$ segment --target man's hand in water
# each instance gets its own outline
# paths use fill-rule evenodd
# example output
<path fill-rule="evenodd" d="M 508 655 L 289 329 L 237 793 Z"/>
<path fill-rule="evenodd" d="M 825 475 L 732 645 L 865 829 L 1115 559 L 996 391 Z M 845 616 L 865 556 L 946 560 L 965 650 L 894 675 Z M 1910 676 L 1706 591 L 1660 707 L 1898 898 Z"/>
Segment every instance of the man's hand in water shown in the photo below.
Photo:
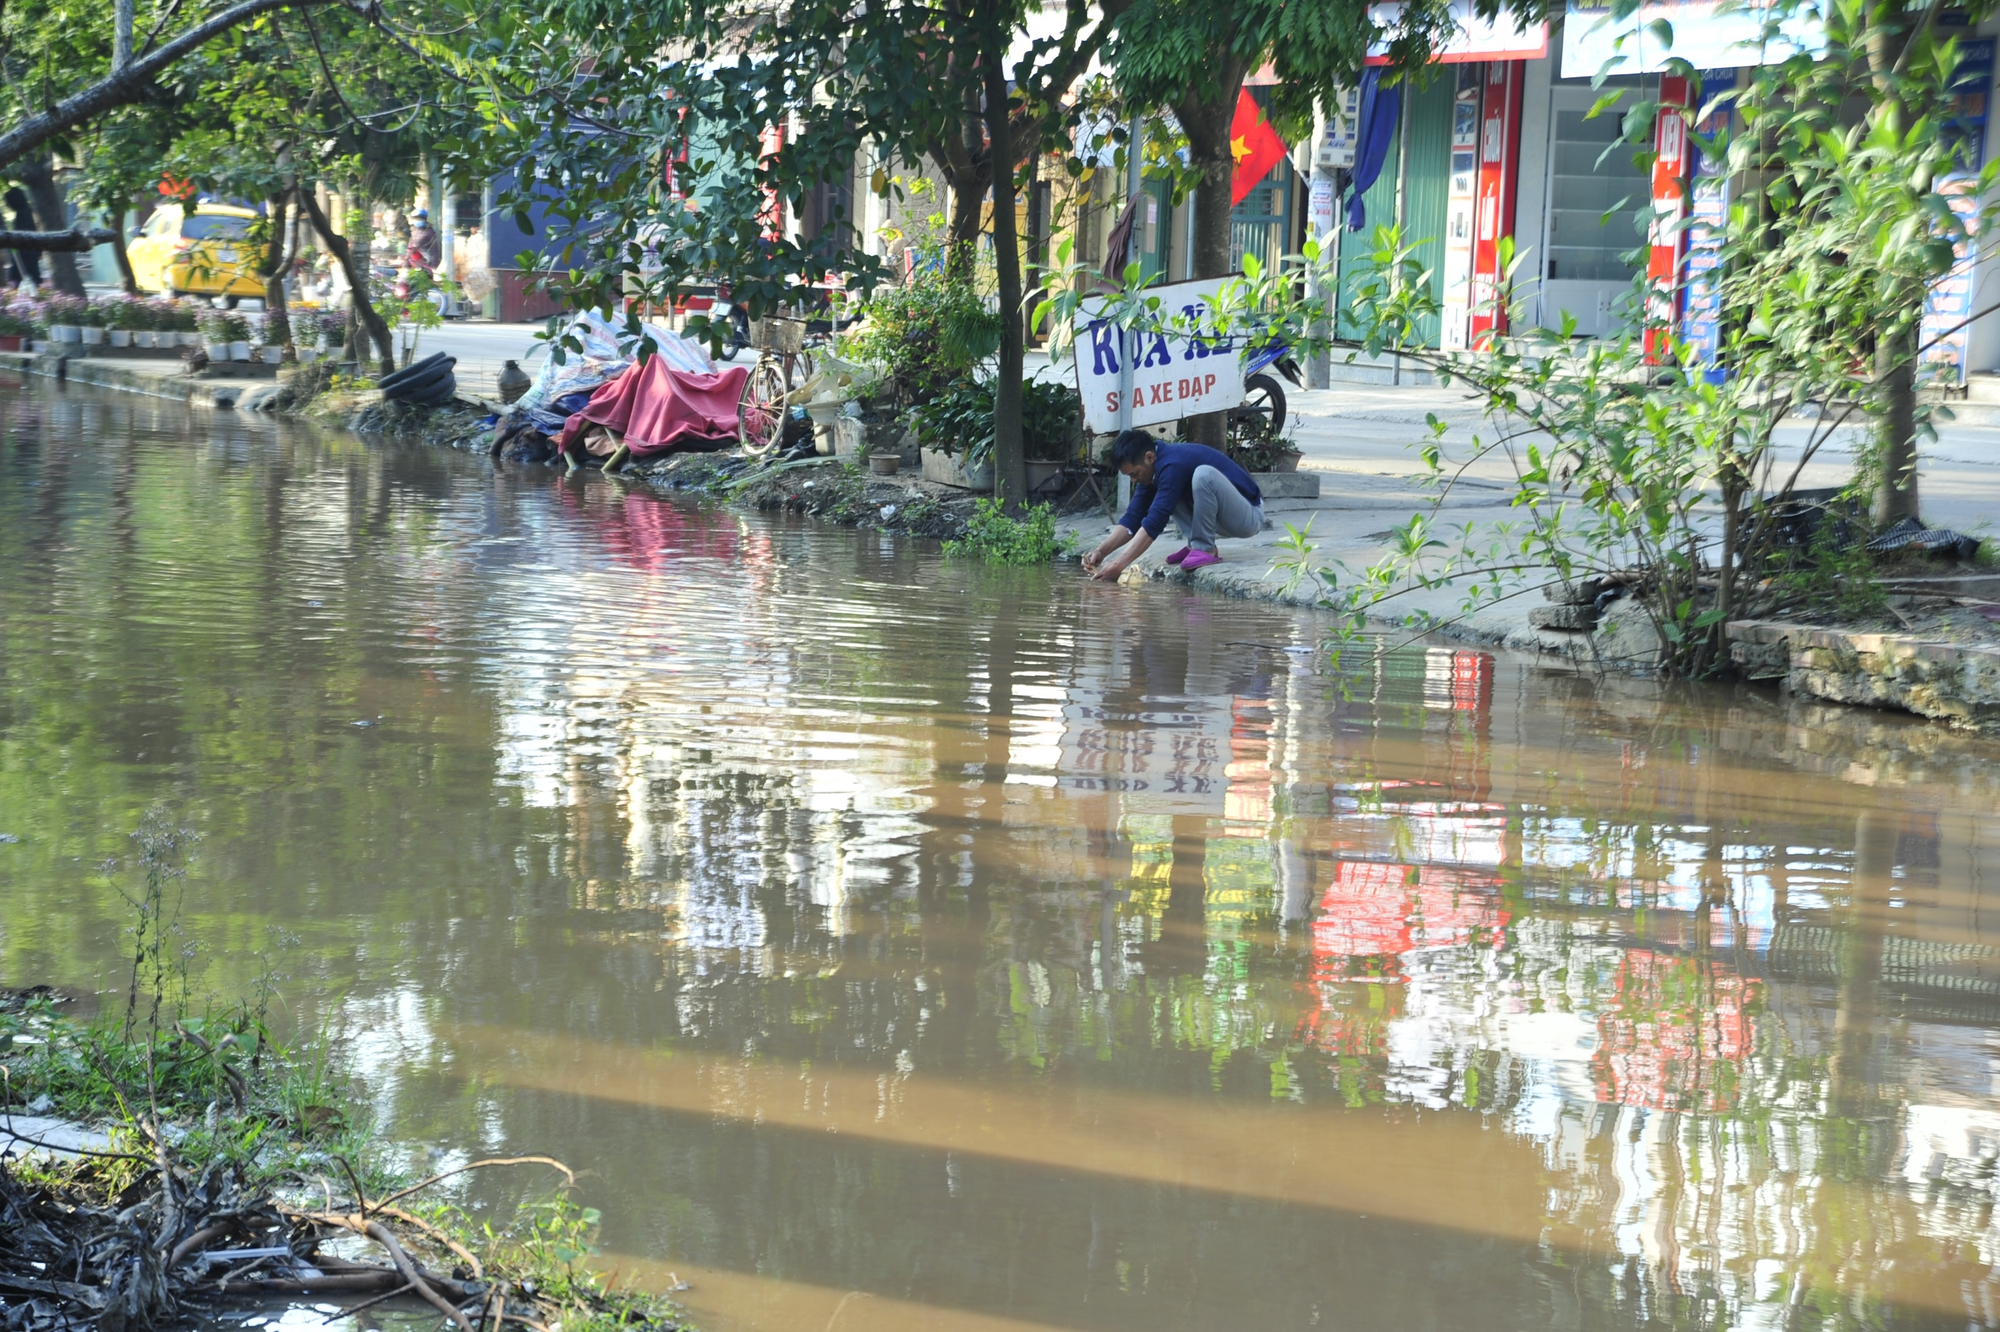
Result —
<path fill-rule="evenodd" d="M 1083 554 L 1081 558 L 1081 565 L 1085 572 L 1090 574 L 1095 575 L 1104 558 L 1104 554 L 1096 549 Z"/>
<path fill-rule="evenodd" d="M 1101 581 L 1116 581 L 1124 570 L 1126 564 L 1116 561 L 1109 561 L 1091 569 L 1091 575 L 1094 580 Z"/>

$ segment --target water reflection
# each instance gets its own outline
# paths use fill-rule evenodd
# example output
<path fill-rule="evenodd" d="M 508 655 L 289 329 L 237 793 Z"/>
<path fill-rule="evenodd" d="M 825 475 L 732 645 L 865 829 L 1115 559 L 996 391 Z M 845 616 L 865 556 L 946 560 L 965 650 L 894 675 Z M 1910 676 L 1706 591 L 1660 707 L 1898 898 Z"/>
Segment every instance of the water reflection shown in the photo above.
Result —
<path fill-rule="evenodd" d="M 23 390 L 0 399 L 0 816 L 0 980 L 110 984 L 122 905 L 98 869 L 149 801 L 167 797 L 207 834 L 187 921 L 209 983 L 235 986 L 276 957 L 304 1006 L 335 1000 L 396 1131 L 454 1153 L 532 1147 L 587 1168 L 615 1261 L 652 1278 L 678 1272 L 711 1327 L 1131 1328 L 1165 1325 L 1993 1326 L 2000 947 L 1985 900 L 1996 840 L 1994 747 L 1882 716 L 1801 707 L 1764 694 L 1582 679 L 1451 646 L 1380 647 L 1326 671 L 1313 622 L 1274 609 L 944 564 L 915 544 L 692 510 L 643 493 L 157 404 Z"/>

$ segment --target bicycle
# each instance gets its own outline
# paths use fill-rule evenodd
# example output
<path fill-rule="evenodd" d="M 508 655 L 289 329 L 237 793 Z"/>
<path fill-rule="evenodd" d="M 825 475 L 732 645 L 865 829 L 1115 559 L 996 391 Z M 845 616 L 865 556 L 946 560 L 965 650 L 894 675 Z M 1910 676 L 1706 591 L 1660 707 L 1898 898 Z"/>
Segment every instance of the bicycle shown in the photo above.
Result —
<path fill-rule="evenodd" d="M 789 413 L 786 399 L 792 391 L 810 379 L 816 367 L 814 358 L 809 351 L 806 321 L 787 318 L 773 318 L 756 321 L 751 330 L 751 342 L 760 349 L 758 359 L 746 381 L 739 409 L 743 451 L 753 456 L 769 453 L 782 442 Z"/>

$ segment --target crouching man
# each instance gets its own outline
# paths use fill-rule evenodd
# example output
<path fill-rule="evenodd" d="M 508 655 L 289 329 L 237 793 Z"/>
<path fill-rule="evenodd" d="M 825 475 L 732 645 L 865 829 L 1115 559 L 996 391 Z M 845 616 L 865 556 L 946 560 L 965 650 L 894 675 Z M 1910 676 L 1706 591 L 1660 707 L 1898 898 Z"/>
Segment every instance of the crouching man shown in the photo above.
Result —
<path fill-rule="evenodd" d="M 1115 439 L 1110 456 L 1115 467 L 1133 482 L 1132 505 L 1099 546 L 1082 557 L 1083 568 L 1098 580 L 1114 580 L 1158 538 L 1168 518 L 1173 519 L 1186 545 L 1167 558 L 1167 563 L 1193 569 L 1220 562 L 1216 538 L 1248 539 L 1264 530 L 1261 492 L 1248 472 L 1225 454 L 1209 446 L 1187 443 L 1157 443 L 1146 431 L 1129 428 Z"/>

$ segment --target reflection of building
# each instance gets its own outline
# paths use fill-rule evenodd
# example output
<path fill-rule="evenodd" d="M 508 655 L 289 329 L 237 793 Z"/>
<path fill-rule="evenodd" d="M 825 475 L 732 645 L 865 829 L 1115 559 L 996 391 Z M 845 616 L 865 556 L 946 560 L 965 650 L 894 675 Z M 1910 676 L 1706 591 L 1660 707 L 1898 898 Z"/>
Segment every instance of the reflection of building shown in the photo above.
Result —
<path fill-rule="evenodd" d="M 1396 960 L 1417 950 L 1482 944 L 1500 947 L 1509 915 L 1499 896 L 1499 882 L 1490 875 L 1446 866 L 1344 861 L 1336 863 L 1333 881 L 1322 896 L 1312 931 L 1315 972 L 1320 979 L 1398 979 L 1402 975 Z"/>
<path fill-rule="evenodd" d="M 1625 952 L 1614 978 L 1610 1005 L 1598 1014 L 1599 1045 L 1591 1066 L 1599 1101 L 1665 1111 L 1722 1112 L 1736 1105 L 1744 1063 L 1754 1048 L 1751 1010 L 1761 997 L 1761 982 L 1733 974 L 1724 964 L 1636 949 Z"/>

